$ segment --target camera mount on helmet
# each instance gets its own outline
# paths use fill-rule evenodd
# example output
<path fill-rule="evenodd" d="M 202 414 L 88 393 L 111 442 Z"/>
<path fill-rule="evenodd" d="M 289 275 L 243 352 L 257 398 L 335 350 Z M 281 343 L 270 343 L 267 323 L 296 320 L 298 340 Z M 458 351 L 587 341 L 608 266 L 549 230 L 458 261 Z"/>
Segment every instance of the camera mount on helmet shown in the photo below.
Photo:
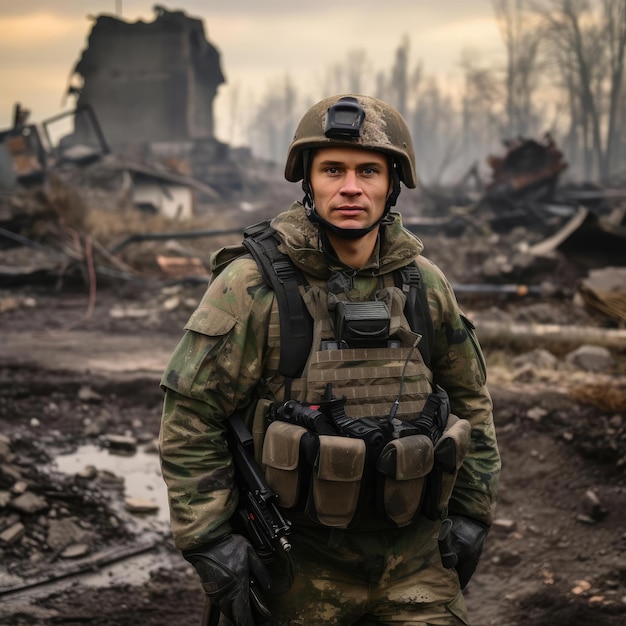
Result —
<path fill-rule="evenodd" d="M 329 107 L 326 116 L 324 135 L 329 138 L 338 138 L 342 139 L 359 137 L 361 128 L 365 118 L 365 111 L 356 98 L 350 96 L 346 96 L 339 99 L 336 103 Z"/>

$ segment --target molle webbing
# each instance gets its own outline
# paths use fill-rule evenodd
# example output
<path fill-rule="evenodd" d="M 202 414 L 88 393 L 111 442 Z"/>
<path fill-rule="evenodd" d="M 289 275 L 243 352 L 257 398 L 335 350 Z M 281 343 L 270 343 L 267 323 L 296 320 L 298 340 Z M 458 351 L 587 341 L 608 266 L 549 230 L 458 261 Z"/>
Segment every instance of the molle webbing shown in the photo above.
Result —
<path fill-rule="evenodd" d="M 286 379 L 286 397 L 290 397 L 291 381 L 299 377 L 303 370 L 311 349 L 313 333 L 313 321 L 301 297 L 299 286 L 306 284 L 306 280 L 287 255 L 278 250 L 279 241 L 268 220 L 249 227 L 244 231 L 244 245 L 256 261 L 264 279 L 276 294 L 278 304 L 280 321 L 280 354 L 279 371 Z M 394 272 L 394 284 L 403 290 L 407 298 L 404 312 L 413 332 L 421 334 L 423 338 L 418 347 L 426 366 L 430 367 L 434 330 L 421 274 L 414 263 Z"/>
<path fill-rule="evenodd" d="M 392 348 L 365 348 L 313 351 L 306 378 L 298 378 L 293 383 L 293 397 L 308 398 L 316 403 L 323 398 L 327 385 L 331 383 L 336 397 L 345 397 L 348 403 L 351 417 L 357 418 L 370 417 L 379 417 L 388 415 L 401 386 L 402 374 L 406 364 L 405 381 L 403 398 L 398 413 L 398 417 L 416 416 L 422 410 L 425 400 L 432 388 L 432 382 L 428 372 L 423 366 L 418 352 L 406 363 L 412 351 L 408 347 Z"/>

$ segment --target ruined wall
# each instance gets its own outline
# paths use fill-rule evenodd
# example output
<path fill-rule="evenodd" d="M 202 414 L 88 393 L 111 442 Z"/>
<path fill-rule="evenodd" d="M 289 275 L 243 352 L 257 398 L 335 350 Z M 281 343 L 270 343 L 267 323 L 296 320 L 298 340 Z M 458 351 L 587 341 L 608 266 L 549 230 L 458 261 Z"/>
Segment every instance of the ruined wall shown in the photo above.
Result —
<path fill-rule="evenodd" d="M 206 40 L 203 23 L 179 11 L 171 12 L 155 6 L 157 15 L 153 22 L 128 23 L 111 16 L 103 15 L 97 18 L 88 39 L 88 45 L 75 67 L 75 76 L 82 84 L 71 88 L 71 93 L 78 95 L 77 106 L 88 102 L 93 107 L 108 142 L 115 149 L 136 143 L 183 141 L 214 138 L 213 101 L 219 85 L 225 82 L 220 66 L 219 51 Z"/>

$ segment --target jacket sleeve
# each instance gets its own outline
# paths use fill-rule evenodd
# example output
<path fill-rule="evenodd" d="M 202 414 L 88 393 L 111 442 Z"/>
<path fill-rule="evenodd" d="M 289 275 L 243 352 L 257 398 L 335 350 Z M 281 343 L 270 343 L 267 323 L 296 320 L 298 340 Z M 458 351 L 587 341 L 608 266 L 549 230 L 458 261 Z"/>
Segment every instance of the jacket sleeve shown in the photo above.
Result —
<path fill-rule="evenodd" d="M 224 438 L 224 423 L 234 411 L 247 412 L 253 405 L 254 389 L 261 377 L 266 351 L 267 325 L 274 295 L 263 283 L 253 260 L 242 259 L 234 262 L 211 282 L 200 304 L 185 327 L 185 332 L 169 361 L 161 381 L 165 394 L 159 438 L 162 472 L 168 488 L 171 526 L 175 544 L 182 551 L 218 538 L 229 531 L 228 521 L 238 503 L 234 488 L 232 461 Z"/>
<path fill-rule="evenodd" d="M 432 271 L 427 281 L 429 302 L 435 328 L 435 340 L 432 362 L 434 382 L 442 386 L 449 394 L 452 412 L 459 417 L 468 420 L 472 426 L 470 447 L 459 472 L 449 504 L 449 513 L 467 516 L 488 525 L 492 524 L 501 466 L 494 423 L 492 400 L 486 385 L 487 374 L 484 358 L 472 324 L 459 308 L 451 286 L 437 267 L 431 266 Z"/>

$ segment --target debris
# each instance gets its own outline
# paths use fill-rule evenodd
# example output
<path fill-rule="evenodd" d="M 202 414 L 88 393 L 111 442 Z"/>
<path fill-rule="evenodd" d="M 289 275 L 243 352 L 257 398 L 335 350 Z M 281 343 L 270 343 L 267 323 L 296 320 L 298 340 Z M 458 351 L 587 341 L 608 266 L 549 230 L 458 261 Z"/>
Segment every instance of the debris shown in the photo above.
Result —
<path fill-rule="evenodd" d="M 77 544 L 73 544 L 64 549 L 60 554 L 61 558 L 74 559 L 84 556 L 89 553 L 90 549 L 89 545 L 82 543 Z"/>
<path fill-rule="evenodd" d="M 120 435 L 108 434 L 103 437 L 106 446 L 107 445 L 111 450 L 119 450 L 129 452 L 135 452 L 137 448 L 137 441 L 136 437 Z"/>
<path fill-rule="evenodd" d="M 590 590 L 592 585 L 589 581 L 584 580 L 575 581 L 575 585 L 571 590 L 573 594 L 578 595 L 585 593 Z"/>
<path fill-rule="evenodd" d="M 596 521 L 601 521 L 607 514 L 609 512 L 602 507 L 600 499 L 595 491 L 589 488 L 585 493 L 582 502 L 582 506 L 585 514 Z"/>
<path fill-rule="evenodd" d="M 539 345 L 579 345 L 587 343 L 597 346 L 609 347 L 615 350 L 626 350 L 626 330 L 618 329 L 608 329 L 593 327 L 580 327 L 551 324 L 530 324 L 508 323 L 486 320 L 481 320 L 478 332 L 480 343 L 486 345 L 497 343 L 524 345 L 531 347 Z"/>
<path fill-rule="evenodd" d="M 626 323 L 626 267 L 607 267 L 590 271 L 588 276 L 579 283 L 578 290 L 584 303 L 589 309 L 599 312 L 616 321 L 623 327 Z"/>
<path fill-rule="evenodd" d="M 558 149 L 554 140 L 547 132 L 540 143 L 533 139 L 520 137 L 514 140 L 508 140 L 504 142 L 507 151 L 503 157 L 489 156 L 487 161 L 492 169 L 492 179 L 487 186 L 487 194 L 491 196 L 518 195 L 523 192 L 533 191 L 539 188 L 545 188 L 547 193 L 551 193 L 556 185 L 559 176 L 568 166 L 563 157 L 563 153 Z"/>
<path fill-rule="evenodd" d="M 607 347 L 595 345 L 581 345 L 573 351 L 564 356 L 566 361 L 585 371 L 601 372 L 606 371 L 614 365 L 615 361 Z"/>
<path fill-rule="evenodd" d="M 139 498 L 125 498 L 125 509 L 131 513 L 139 514 L 154 513 L 158 511 L 159 507 L 157 503 L 152 500 L 143 499 Z"/>
<path fill-rule="evenodd" d="M 511 519 L 497 518 L 493 521 L 492 529 L 497 532 L 511 533 L 515 531 L 517 527 L 516 521 Z"/>
<path fill-rule="evenodd" d="M 44 498 L 42 498 L 31 492 L 26 492 L 21 495 L 10 502 L 11 507 L 22 513 L 32 514 L 46 510 L 48 508 L 48 504 Z"/>

